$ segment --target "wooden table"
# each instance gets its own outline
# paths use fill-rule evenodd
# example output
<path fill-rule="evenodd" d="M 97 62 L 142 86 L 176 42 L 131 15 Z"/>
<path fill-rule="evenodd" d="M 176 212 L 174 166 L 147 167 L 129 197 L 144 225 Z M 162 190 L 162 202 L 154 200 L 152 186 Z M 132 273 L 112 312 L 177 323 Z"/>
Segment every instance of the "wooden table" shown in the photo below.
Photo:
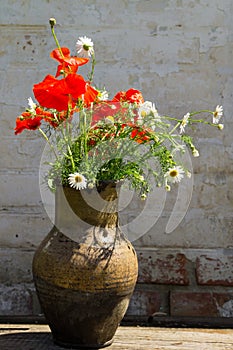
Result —
<path fill-rule="evenodd" d="M 141 327 L 122 326 L 118 328 L 112 345 L 106 348 L 110 350 L 196 350 L 233 350 L 233 329 L 218 329 L 184 328 Z M 41 324 L 0 324 L 0 350 L 58 350 L 64 349 L 53 344 L 51 334 L 48 326 Z"/>

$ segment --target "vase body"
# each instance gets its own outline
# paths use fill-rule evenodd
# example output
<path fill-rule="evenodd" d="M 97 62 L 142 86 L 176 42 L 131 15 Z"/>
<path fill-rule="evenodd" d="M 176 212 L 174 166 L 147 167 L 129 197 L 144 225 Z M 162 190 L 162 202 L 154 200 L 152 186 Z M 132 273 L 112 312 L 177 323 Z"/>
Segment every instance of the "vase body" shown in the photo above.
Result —
<path fill-rule="evenodd" d="M 79 191 L 66 187 L 60 187 L 56 194 L 56 214 L 55 225 L 37 249 L 33 261 L 33 275 L 38 297 L 46 319 L 50 327 L 55 343 L 63 347 L 76 348 L 101 348 L 111 344 L 116 330 L 126 311 L 137 280 L 138 267 L 136 253 L 130 242 L 125 238 L 118 224 L 117 201 L 118 191 L 115 183 L 104 183 L 97 193 L 90 190 Z"/>

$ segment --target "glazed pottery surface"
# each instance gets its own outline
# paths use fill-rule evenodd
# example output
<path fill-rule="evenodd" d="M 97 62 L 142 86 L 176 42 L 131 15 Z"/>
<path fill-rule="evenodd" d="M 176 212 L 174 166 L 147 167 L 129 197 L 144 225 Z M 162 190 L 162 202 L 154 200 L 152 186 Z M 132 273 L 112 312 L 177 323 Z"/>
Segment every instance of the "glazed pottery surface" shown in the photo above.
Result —
<path fill-rule="evenodd" d="M 55 225 L 37 249 L 33 262 L 33 276 L 39 300 L 46 319 L 51 329 L 55 343 L 64 347 L 81 348 L 98 348 L 110 345 L 119 324 L 125 314 L 136 283 L 138 270 L 137 257 L 134 249 L 130 242 L 126 239 L 118 224 L 117 204 L 118 200 L 118 190 L 114 182 L 104 183 L 96 190 L 85 190 L 79 191 L 66 187 L 58 188 L 56 196 L 56 216 Z"/>

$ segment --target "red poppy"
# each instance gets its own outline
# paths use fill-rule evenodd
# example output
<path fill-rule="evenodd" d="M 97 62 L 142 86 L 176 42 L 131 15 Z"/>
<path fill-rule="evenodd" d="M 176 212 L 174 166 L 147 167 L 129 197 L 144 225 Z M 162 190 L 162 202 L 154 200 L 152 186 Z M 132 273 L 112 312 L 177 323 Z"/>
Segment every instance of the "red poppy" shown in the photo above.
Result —
<path fill-rule="evenodd" d="M 132 88 L 126 91 L 120 91 L 114 96 L 113 101 L 119 101 L 124 102 L 135 103 L 139 105 L 143 103 L 144 101 L 144 99 L 140 91 L 135 89 L 132 89 Z"/>
<path fill-rule="evenodd" d="M 114 97 L 112 101 L 116 101 L 114 102 L 120 101 L 125 102 L 125 93 L 126 95 L 125 91 L 119 91 Z"/>
<path fill-rule="evenodd" d="M 83 58 L 72 56 L 70 56 L 70 51 L 68 48 L 64 47 L 63 48 L 54 50 L 50 53 L 50 57 L 51 57 L 57 60 L 60 64 L 59 66 L 58 64 L 57 72 L 55 77 L 58 77 L 61 73 L 62 70 L 65 74 L 73 74 L 77 72 L 79 66 L 86 64 L 89 60 L 88 58 Z"/>
<path fill-rule="evenodd" d="M 85 107 L 89 107 L 91 104 L 91 103 L 96 101 L 97 100 L 98 92 L 98 91 L 92 87 L 88 82 L 86 85 L 86 92 L 84 94 L 84 103 Z"/>
<path fill-rule="evenodd" d="M 46 118 L 44 117 L 52 118 L 54 114 L 52 112 L 44 110 L 44 109 L 40 107 L 36 107 L 35 111 L 37 116 L 42 116 L 40 117 Z"/>
<path fill-rule="evenodd" d="M 139 105 L 145 102 L 144 101 L 144 100 L 142 95 L 140 91 L 135 89 L 131 89 L 133 88 L 129 89 L 126 93 L 126 101 L 132 103 L 137 103 Z"/>
<path fill-rule="evenodd" d="M 63 79 L 59 81 L 54 77 L 50 75 L 47 75 L 43 81 L 39 83 L 34 85 L 33 90 L 35 97 L 42 106 L 49 108 L 54 108 L 58 110 L 62 110 L 67 109 L 68 101 L 68 97 L 67 95 L 63 93 L 65 84 L 64 83 L 64 79 Z"/>
<path fill-rule="evenodd" d="M 140 143 L 144 143 L 149 141 L 150 139 L 150 138 L 147 131 L 145 130 L 143 130 L 137 127 L 136 127 L 132 130 L 131 134 L 131 138 L 135 140 L 136 142 Z"/>
<path fill-rule="evenodd" d="M 74 100 L 75 98 L 75 100 L 82 96 L 84 94 L 85 94 L 87 88 L 87 84 L 83 77 L 81 75 L 73 74 L 69 74 L 64 80 L 66 84 L 66 87 L 61 87 L 64 88 L 63 93 L 71 95 Z"/>
<path fill-rule="evenodd" d="M 64 47 L 60 48 L 62 49 L 55 49 L 50 53 L 50 57 L 56 59 L 58 62 L 63 63 L 65 58 L 70 58 L 70 50 L 68 48 Z"/>
<path fill-rule="evenodd" d="M 86 92 L 86 83 L 82 76 L 75 74 L 69 74 L 67 77 L 60 80 L 58 80 L 53 76 L 47 75 L 43 81 L 39 83 L 34 85 L 33 90 L 35 97 L 39 103 L 43 107 L 55 109 L 59 111 L 68 110 L 68 104 L 72 99 L 76 99 Z"/>
<path fill-rule="evenodd" d="M 19 116 L 16 120 L 16 126 L 14 130 L 16 135 L 20 133 L 24 130 L 27 129 L 32 130 L 36 130 L 39 126 L 40 128 L 41 122 L 42 117 L 36 117 L 28 119 L 21 119 Z"/>
<path fill-rule="evenodd" d="M 112 116 L 116 122 L 118 118 L 119 120 L 119 112 L 121 112 L 121 116 L 123 114 L 123 110 L 124 110 L 121 105 L 122 104 L 117 101 L 103 101 L 94 106 L 94 110 L 92 120 L 92 125 L 93 125 L 100 121 L 109 116 Z"/>
<path fill-rule="evenodd" d="M 31 112 L 23 112 L 21 115 L 22 118 L 23 116 L 23 119 L 27 119 L 32 117 L 32 116 Z"/>
<path fill-rule="evenodd" d="M 65 111 L 59 112 L 55 114 L 55 113 L 48 111 L 45 110 L 40 107 L 37 107 L 35 111 L 36 111 L 36 115 L 41 117 L 44 121 L 49 123 L 51 126 L 55 128 L 59 126 L 61 122 L 63 122 L 66 118 L 67 120 L 67 112 Z"/>

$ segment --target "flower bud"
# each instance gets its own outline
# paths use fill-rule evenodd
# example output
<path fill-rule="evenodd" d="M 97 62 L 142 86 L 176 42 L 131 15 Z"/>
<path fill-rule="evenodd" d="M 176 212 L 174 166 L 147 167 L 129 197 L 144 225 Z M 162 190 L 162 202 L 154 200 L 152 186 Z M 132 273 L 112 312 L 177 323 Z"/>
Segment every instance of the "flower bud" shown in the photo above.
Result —
<path fill-rule="evenodd" d="M 218 128 L 219 130 L 223 130 L 224 126 L 223 124 L 218 124 Z"/>
<path fill-rule="evenodd" d="M 56 24 L 56 19 L 54 18 L 50 18 L 49 21 L 51 28 L 53 28 Z"/>
<path fill-rule="evenodd" d="M 199 157 L 199 153 L 197 149 L 194 149 L 193 152 L 192 152 L 194 157 Z"/>
<path fill-rule="evenodd" d="M 141 196 L 141 200 L 146 200 L 147 196 L 146 194 L 142 194 Z"/>

